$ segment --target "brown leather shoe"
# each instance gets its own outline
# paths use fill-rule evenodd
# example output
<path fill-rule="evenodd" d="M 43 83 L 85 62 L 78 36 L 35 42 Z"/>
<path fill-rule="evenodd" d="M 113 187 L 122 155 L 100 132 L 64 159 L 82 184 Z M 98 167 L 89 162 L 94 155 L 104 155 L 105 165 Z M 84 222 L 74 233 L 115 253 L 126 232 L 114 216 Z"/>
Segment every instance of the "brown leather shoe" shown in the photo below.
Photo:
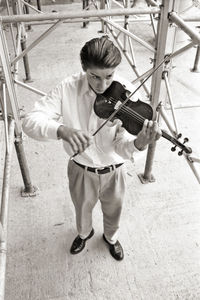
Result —
<path fill-rule="evenodd" d="M 119 261 L 123 259 L 124 257 L 123 249 L 119 241 L 118 241 L 114 244 L 110 244 L 106 239 L 104 234 L 103 233 L 103 238 L 104 240 L 109 246 L 110 253 L 113 257 L 114 258 Z"/>
<path fill-rule="evenodd" d="M 87 240 L 91 238 L 94 234 L 94 229 L 92 229 L 92 230 L 88 236 L 89 237 L 87 237 L 84 239 L 80 238 L 80 236 L 78 235 L 73 242 L 71 247 L 70 249 L 70 253 L 73 254 L 77 254 L 83 250 L 85 246 Z"/>

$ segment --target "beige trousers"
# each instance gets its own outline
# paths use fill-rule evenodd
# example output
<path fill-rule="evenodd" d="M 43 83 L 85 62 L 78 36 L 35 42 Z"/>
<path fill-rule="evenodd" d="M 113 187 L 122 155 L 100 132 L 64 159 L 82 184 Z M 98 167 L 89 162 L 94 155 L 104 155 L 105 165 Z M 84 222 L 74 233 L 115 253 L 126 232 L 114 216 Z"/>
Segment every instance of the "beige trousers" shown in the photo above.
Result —
<path fill-rule="evenodd" d="M 100 200 L 103 214 L 104 235 L 109 242 L 113 244 L 118 240 L 118 232 L 121 213 L 123 200 L 124 199 L 125 191 L 126 173 L 124 165 L 108 173 L 100 175 L 86 170 L 82 168 L 70 160 L 68 166 L 69 189 L 74 206 L 75 206 L 77 231 L 80 237 L 84 239 L 88 236 L 92 229 L 92 211 L 98 200 Z"/>

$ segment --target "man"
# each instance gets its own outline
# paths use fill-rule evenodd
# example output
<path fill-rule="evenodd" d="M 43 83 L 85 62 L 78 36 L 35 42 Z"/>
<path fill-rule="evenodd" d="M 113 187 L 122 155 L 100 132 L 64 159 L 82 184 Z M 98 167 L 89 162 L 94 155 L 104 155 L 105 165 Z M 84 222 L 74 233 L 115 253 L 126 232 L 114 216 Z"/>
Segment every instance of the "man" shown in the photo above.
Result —
<path fill-rule="evenodd" d="M 46 96 L 36 103 L 33 111 L 27 114 L 24 120 L 23 125 L 24 130 L 27 135 L 38 140 L 62 139 L 65 150 L 71 158 L 68 165 L 69 188 L 76 214 L 76 222 L 78 235 L 73 242 L 70 250 L 71 254 L 77 254 L 83 250 L 87 240 L 93 236 L 94 232 L 92 225 L 92 211 L 99 198 L 102 207 L 104 228 L 103 239 L 108 246 L 111 254 L 116 260 L 122 260 L 124 256 L 123 249 L 118 239 L 118 234 L 119 224 L 125 190 L 126 172 L 123 164 L 125 160 L 132 159 L 134 152 L 144 150 L 146 146 L 159 138 L 161 134 L 161 132 L 156 122 L 145 120 L 143 127 L 141 131 L 136 138 L 131 135 L 121 126 L 120 122 L 116 121 L 105 125 L 94 137 L 93 134 L 105 120 L 100 119 L 93 110 L 93 106 L 97 95 L 103 93 L 111 84 L 115 80 L 121 82 L 129 90 L 134 87 L 121 78 L 115 74 L 116 67 L 121 63 L 121 55 L 117 47 L 109 40 L 107 36 L 102 37 L 93 39 L 87 42 L 81 50 L 80 55 L 83 71 L 67 78 L 58 85 Z M 58 122 L 62 116 L 62 123 Z"/>

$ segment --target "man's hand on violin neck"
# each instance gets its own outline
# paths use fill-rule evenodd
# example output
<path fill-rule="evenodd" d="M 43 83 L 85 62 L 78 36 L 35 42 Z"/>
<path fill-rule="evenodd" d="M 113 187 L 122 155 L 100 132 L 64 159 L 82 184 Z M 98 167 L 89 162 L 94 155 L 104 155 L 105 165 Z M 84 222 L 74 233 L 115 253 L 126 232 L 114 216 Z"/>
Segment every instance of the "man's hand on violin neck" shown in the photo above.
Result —
<path fill-rule="evenodd" d="M 84 151 L 87 147 L 91 145 L 92 141 L 92 137 L 88 136 L 84 131 L 71 128 L 68 128 L 68 127 L 64 125 L 60 125 L 57 131 L 57 134 L 59 138 L 61 138 L 67 142 L 71 145 L 72 149 L 75 153 L 79 153 Z"/>
<path fill-rule="evenodd" d="M 140 150 L 141 150 L 145 149 L 147 145 L 152 143 L 159 139 L 161 137 L 162 133 L 160 128 L 159 127 L 157 122 L 155 121 L 150 121 L 146 119 L 144 122 L 142 129 L 138 134 L 137 137 L 134 142 L 135 146 Z"/>

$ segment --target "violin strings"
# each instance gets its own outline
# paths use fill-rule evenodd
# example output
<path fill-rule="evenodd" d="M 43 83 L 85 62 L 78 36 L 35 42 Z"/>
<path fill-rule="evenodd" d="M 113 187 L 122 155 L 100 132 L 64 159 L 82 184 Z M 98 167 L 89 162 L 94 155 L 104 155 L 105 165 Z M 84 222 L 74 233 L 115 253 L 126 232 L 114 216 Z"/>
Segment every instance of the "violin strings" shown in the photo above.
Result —
<path fill-rule="evenodd" d="M 143 124 L 143 123 L 145 119 L 144 119 L 141 117 L 140 116 L 138 113 L 131 111 L 131 110 L 130 108 L 126 108 L 122 107 L 121 110 L 121 111 L 126 113 L 128 115 L 132 117 L 134 117 L 135 120 L 139 122 L 137 123 Z"/>
<path fill-rule="evenodd" d="M 135 112 L 128 107 L 123 107 L 122 106 L 121 111 L 126 113 L 130 116 L 134 117 L 136 120 L 137 121 L 141 124 L 143 124 L 143 123 L 145 119 L 136 112 Z M 109 97 L 109 99 L 111 102 L 115 104 L 116 101 L 117 100 L 111 97 Z"/>
<path fill-rule="evenodd" d="M 126 114 L 128 114 L 136 118 L 138 120 L 136 121 L 144 122 L 145 118 L 141 116 L 141 115 L 134 111 L 130 108 L 127 106 L 125 106 L 120 109 L 123 111 L 128 113 Z M 109 100 L 112 100 L 110 101 L 114 104 L 116 104 L 116 99 L 115 99 L 112 97 L 110 97 Z"/>

